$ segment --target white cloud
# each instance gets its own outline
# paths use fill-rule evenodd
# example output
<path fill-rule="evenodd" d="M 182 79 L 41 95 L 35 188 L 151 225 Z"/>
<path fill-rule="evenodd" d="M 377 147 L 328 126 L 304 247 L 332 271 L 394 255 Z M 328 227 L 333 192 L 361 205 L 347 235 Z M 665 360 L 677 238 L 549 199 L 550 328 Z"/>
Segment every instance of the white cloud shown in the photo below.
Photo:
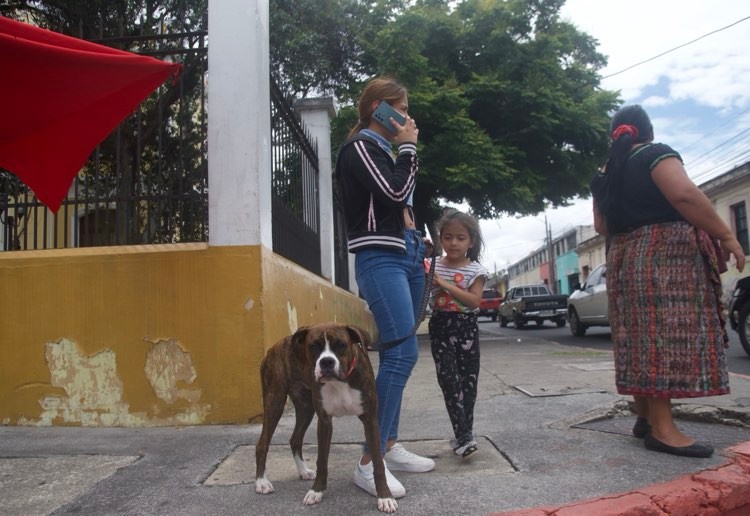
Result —
<path fill-rule="evenodd" d="M 604 80 L 603 87 L 620 91 L 627 102 L 637 100 L 645 89 L 664 79 L 668 79 L 671 97 L 675 100 L 690 98 L 701 104 L 720 108 L 728 105 L 741 107 L 750 105 L 750 89 L 745 87 L 750 69 L 750 57 L 745 48 L 750 39 L 750 20 L 742 22 L 713 34 L 707 35 L 750 15 L 750 4 L 742 0 L 695 0 L 687 2 L 683 0 L 628 0 L 627 5 L 610 0 L 568 0 L 561 11 L 564 18 L 599 40 L 601 52 L 608 56 L 609 64 L 601 73 L 605 77 L 706 35 L 702 39 Z"/>
<path fill-rule="evenodd" d="M 570 206 L 561 208 L 551 209 L 546 212 L 535 216 L 519 217 L 503 217 L 496 220 L 480 221 L 481 228 L 485 246 L 482 263 L 491 271 L 504 269 L 523 258 L 533 251 L 545 245 L 546 240 L 545 233 L 548 225 L 554 238 L 575 226 L 593 225 L 592 206 L 592 199 L 580 199 Z"/>
<path fill-rule="evenodd" d="M 663 106 L 668 104 L 672 101 L 669 98 L 661 96 L 651 96 L 643 100 L 640 104 L 645 108 Z"/>
<path fill-rule="evenodd" d="M 750 127 L 750 53 L 746 50 L 750 42 L 750 20 L 746 20 L 658 58 L 602 80 L 602 88 L 619 91 L 626 103 L 641 103 L 651 115 L 657 140 L 670 144 L 683 155 L 690 175 L 698 184 L 750 158 L 750 131 L 744 139 L 738 134 Z M 563 17 L 599 41 L 599 51 L 608 57 L 608 66 L 600 73 L 605 77 L 750 16 L 750 4 L 744 0 L 629 0 L 625 3 L 613 0 L 568 0 L 561 11 Z M 491 270 L 505 268 L 545 244 L 545 214 L 525 218 L 504 217 L 497 220 L 480 222 L 486 247 L 483 263 Z M 573 226 L 593 224 L 591 199 L 577 201 L 570 207 L 547 211 L 546 216 L 554 238 Z"/>

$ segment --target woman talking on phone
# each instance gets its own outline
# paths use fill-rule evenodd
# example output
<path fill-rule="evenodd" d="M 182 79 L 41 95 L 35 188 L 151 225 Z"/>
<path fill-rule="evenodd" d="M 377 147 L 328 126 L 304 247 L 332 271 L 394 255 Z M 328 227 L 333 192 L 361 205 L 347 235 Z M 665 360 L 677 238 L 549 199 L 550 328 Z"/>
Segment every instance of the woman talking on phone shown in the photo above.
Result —
<path fill-rule="evenodd" d="M 416 335 L 409 335 L 416 321 L 425 286 L 423 259 L 425 251 L 422 235 L 416 228 L 412 207 L 412 198 L 418 170 L 417 149 L 418 130 L 415 121 L 408 114 L 407 90 L 392 78 L 380 77 L 367 83 L 358 101 L 359 120 L 340 149 L 336 162 L 335 176 L 344 206 L 350 252 L 355 254 L 355 270 L 358 287 L 374 316 L 382 346 L 379 351 L 379 367 L 376 380 L 381 448 L 385 461 L 388 484 L 394 498 L 405 496 L 404 486 L 388 471 L 426 472 L 435 468 L 434 461 L 407 451 L 397 440 L 403 391 L 417 360 L 418 348 Z M 370 451 L 366 449 L 355 470 L 354 483 L 376 497 Z M 394 155 L 393 144 L 398 149 Z"/>

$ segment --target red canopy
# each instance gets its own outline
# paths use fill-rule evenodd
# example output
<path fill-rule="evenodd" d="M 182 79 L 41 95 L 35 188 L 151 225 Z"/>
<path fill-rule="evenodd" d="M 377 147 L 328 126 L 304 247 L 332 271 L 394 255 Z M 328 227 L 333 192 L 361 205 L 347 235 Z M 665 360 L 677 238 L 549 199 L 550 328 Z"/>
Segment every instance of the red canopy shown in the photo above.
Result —
<path fill-rule="evenodd" d="M 18 176 L 51 211 L 56 212 L 66 195 L 75 176 L 85 163 L 93 150 L 146 97 L 169 77 L 178 74 L 182 66 L 88 42 L 0 17 L 0 97 L 3 107 L 0 111 L 0 166 Z"/>

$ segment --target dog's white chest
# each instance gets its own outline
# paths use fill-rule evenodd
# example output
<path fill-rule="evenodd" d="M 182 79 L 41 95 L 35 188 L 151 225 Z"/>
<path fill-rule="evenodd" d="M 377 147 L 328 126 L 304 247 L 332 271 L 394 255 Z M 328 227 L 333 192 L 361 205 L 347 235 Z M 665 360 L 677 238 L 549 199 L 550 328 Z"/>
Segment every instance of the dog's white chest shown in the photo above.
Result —
<path fill-rule="evenodd" d="M 321 390 L 322 405 L 327 414 L 334 417 L 353 415 L 359 416 L 363 413 L 362 398 L 360 390 L 352 388 L 348 384 L 343 382 L 334 381 L 323 384 Z"/>

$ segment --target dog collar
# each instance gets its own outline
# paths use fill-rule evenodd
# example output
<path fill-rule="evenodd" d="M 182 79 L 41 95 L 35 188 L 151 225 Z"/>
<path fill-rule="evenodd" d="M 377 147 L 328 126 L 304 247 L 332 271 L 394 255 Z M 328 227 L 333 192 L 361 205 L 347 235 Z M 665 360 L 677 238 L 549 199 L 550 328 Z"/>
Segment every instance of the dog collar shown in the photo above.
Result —
<path fill-rule="evenodd" d="M 355 354 L 350 367 L 346 374 L 344 375 L 344 379 L 346 379 L 350 376 L 354 369 L 356 365 L 357 359 L 357 355 Z"/>

